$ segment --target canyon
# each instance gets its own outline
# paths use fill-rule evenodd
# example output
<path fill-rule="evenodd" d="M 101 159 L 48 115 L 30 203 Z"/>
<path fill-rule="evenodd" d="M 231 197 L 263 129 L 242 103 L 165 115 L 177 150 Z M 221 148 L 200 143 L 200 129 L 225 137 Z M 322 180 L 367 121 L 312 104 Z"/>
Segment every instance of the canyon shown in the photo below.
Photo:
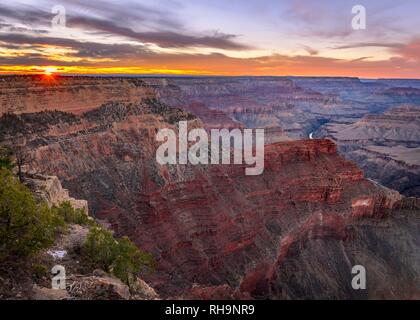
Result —
<path fill-rule="evenodd" d="M 345 157 L 354 161 L 364 170 L 366 176 L 375 180 L 408 196 L 420 196 L 420 190 L 420 107 L 413 105 L 405 105 L 388 110 L 384 114 L 375 115 L 367 115 L 357 122 L 350 124 L 342 124 L 332 123 L 324 125 L 316 132 L 316 136 L 328 137 L 337 143 L 340 151 Z"/>
<path fill-rule="evenodd" d="M 391 86 L 386 82 L 365 83 L 356 78 L 304 79 L 291 77 L 185 78 L 70 78 L 56 76 L 56 83 L 66 78 L 63 86 L 44 93 L 35 91 L 38 78 L 17 99 L 12 81 L 1 81 L 0 128 L 0 143 L 23 149 L 29 155 L 26 170 L 39 174 L 57 176 L 73 198 L 88 200 L 90 215 L 120 236 L 126 235 L 142 249 L 151 253 L 156 261 L 156 271 L 143 277 L 163 298 L 228 299 L 252 298 L 263 299 L 419 299 L 419 236 L 420 199 L 408 197 L 364 177 L 364 171 L 340 154 L 347 156 L 364 148 L 388 157 L 385 162 L 404 160 L 409 166 L 416 166 L 417 131 L 413 121 L 417 106 L 407 106 L 392 112 L 408 94 L 384 92 Z M 188 128 L 266 128 L 269 133 L 265 148 L 264 172 L 257 176 L 245 176 L 246 165 L 160 164 L 154 159 L 159 144 L 155 137 L 159 129 L 168 128 L 177 132 L 178 121 L 188 121 Z M 351 285 L 353 265 L 364 265 L 367 271 L 367 290 L 354 290 Z M 391 144 L 381 146 L 375 139 L 386 136 L 377 126 L 388 132 L 389 121 L 396 123 L 391 131 L 398 135 Z M 343 143 L 351 134 L 358 134 L 349 147 Z M 414 178 L 409 196 L 416 195 L 416 178 Z M 367 135 L 369 143 L 364 146 L 362 134 Z M 33 80 L 16 77 L 17 82 Z M 313 131 L 315 139 L 305 139 Z M 411 176 L 405 167 L 402 175 Z M 402 151 L 401 136 L 406 144 Z"/>

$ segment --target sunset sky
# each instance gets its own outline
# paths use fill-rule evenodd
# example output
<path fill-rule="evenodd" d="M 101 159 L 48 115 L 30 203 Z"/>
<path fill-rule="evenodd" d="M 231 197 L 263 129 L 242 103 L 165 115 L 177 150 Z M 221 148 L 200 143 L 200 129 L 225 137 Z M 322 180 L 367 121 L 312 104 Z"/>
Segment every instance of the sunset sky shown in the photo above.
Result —
<path fill-rule="evenodd" d="M 222 75 L 290 75 L 355 76 L 367 78 L 420 78 L 420 1 L 414 0 L 353 0 L 317 0 L 178 0 L 80 1 L 20 0 L 14 1 L 3 1 L 0 5 L 0 73 L 56 73 L 159 74 Z M 352 7 L 359 4 L 366 6 L 368 27 L 364 30 L 352 30 Z M 53 6 L 61 5 L 65 9 L 66 25 L 53 27 Z"/>

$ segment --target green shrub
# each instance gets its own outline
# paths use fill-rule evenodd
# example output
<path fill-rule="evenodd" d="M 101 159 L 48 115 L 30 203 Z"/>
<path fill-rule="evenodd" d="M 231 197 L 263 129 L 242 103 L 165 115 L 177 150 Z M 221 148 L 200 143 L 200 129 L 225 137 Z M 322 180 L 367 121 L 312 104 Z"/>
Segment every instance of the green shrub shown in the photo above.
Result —
<path fill-rule="evenodd" d="M 153 266 L 151 255 L 140 250 L 126 237 L 121 238 L 117 240 L 114 238 L 111 232 L 98 226 L 96 227 L 92 227 L 87 237 L 84 248 L 85 253 L 90 261 L 96 266 L 117 277 L 127 284 L 129 285 L 130 277 L 137 274 L 144 269 L 149 268 Z"/>
<path fill-rule="evenodd" d="M 84 209 L 75 209 L 71 206 L 70 202 L 66 201 L 66 202 L 61 203 L 59 207 L 53 207 L 52 209 L 56 215 L 57 215 L 63 219 L 66 223 L 70 223 L 82 225 L 88 225 L 92 223 L 92 221 L 86 213 Z"/>
<path fill-rule="evenodd" d="M 117 243 L 110 232 L 99 227 L 92 227 L 87 237 L 86 241 L 84 245 L 84 250 L 86 254 L 90 261 L 98 267 L 110 273 L 110 268 L 116 256 L 116 252 Z"/>
<path fill-rule="evenodd" d="M 33 264 L 32 265 L 32 271 L 35 276 L 36 277 L 40 279 L 44 277 L 48 277 L 49 273 L 48 267 L 43 264 L 39 263 L 35 263 Z"/>
<path fill-rule="evenodd" d="M 117 277 L 127 284 L 129 284 L 131 275 L 135 275 L 144 269 L 153 265 L 151 255 L 138 249 L 127 237 L 123 237 L 118 240 L 118 245 L 117 249 L 118 254 L 112 266 L 112 273 Z"/>
<path fill-rule="evenodd" d="M 14 165 L 12 159 L 12 154 L 13 154 L 10 148 L 2 146 L 0 146 L 0 170 L 2 169 L 6 169 L 10 170 L 13 169 Z"/>
<path fill-rule="evenodd" d="M 9 170 L 0 169 L 0 260 L 11 255 L 26 256 L 51 245 L 55 238 L 58 228 L 62 225 L 63 221 L 49 209 L 45 203 L 38 204 L 29 190 L 16 179 Z"/>

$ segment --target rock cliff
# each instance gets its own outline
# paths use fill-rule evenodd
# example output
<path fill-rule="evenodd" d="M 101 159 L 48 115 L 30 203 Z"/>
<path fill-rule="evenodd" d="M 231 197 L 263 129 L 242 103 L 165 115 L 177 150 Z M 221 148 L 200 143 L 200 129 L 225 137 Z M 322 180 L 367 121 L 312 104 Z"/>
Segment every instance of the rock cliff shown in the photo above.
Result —
<path fill-rule="evenodd" d="M 85 213 L 88 214 L 88 202 L 85 200 L 81 200 L 70 197 L 68 190 L 63 188 L 60 181 L 57 176 L 48 176 L 40 174 L 32 173 L 27 172 L 24 176 L 24 183 L 33 193 L 37 199 L 42 201 L 46 201 L 49 207 L 55 206 L 59 206 L 62 202 L 69 202 L 71 206 L 75 209 L 84 209 Z"/>
<path fill-rule="evenodd" d="M 24 113 L 48 110 L 58 110 L 76 113 L 86 112 L 87 110 L 99 107 L 102 104 L 110 101 L 119 102 L 133 102 L 138 101 L 143 98 L 154 97 L 152 90 L 146 86 L 142 80 L 136 78 L 102 77 L 65 77 L 57 76 L 51 77 L 40 75 L 27 75 L 23 76 L 0 76 L 0 115 L 7 112 L 20 113 Z"/>
<path fill-rule="evenodd" d="M 57 175 L 74 196 L 89 200 L 90 213 L 108 225 L 119 235 L 126 235 L 141 248 L 152 253 L 157 263 L 156 272 L 145 278 L 162 297 L 186 297 L 321 298 L 415 298 L 419 295 L 418 278 L 420 273 L 418 261 L 419 200 L 404 198 L 397 193 L 364 178 L 361 170 L 337 154 L 336 145 L 328 140 L 312 140 L 280 142 L 266 146 L 264 174 L 257 176 L 245 176 L 243 165 L 160 165 L 155 161 L 156 141 L 155 136 L 158 128 L 175 128 L 180 119 L 188 120 L 192 127 L 203 124 L 185 111 L 167 107 L 153 99 L 134 104 L 108 104 L 77 117 L 76 121 L 53 123 L 41 132 L 29 132 L 22 127 L 20 131 L 32 156 L 31 169 L 37 172 Z M 368 291 L 356 291 L 351 288 L 351 267 L 357 264 L 365 265 L 368 273 Z"/>
<path fill-rule="evenodd" d="M 316 136 L 330 138 L 338 143 L 340 152 L 346 157 L 356 162 L 364 171 L 366 176 L 375 180 L 408 196 L 420 196 L 420 108 L 415 105 L 404 105 L 392 109 L 382 114 L 366 116 L 353 124 L 344 124 L 330 123 L 323 126 L 316 132 Z"/>

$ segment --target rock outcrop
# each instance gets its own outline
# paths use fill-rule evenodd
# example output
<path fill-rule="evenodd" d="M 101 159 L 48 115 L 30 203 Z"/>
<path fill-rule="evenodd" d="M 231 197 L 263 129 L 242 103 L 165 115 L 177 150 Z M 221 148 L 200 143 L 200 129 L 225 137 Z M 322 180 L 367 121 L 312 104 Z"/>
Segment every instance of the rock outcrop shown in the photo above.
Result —
<path fill-rule="evenodd" d="M 24 184 L 30 188 L 34 195 L 38 200 L 45 201 L 49 207 L 55 206 L 59 206 L 62 202 L 69 202 L 72 207 L 76 209 L 84 209 L 85 213 L 88 214 L 88 202 L 85 200 L 81 200 L 70 197 L 68 190 L 63 188 L 60 181 L 57 176 L 48 176 L 40 174 L 26 172 L 24 176 Z"/>
<path fill-rule="evenodd" d="M 66 300 L 70 299 L 70 296 L 68 292 L 64 289 L 55 289 L 43 287 L 39 287 L 36 283 L 33 287 L 32 292 L 31 298 L 35 300 Z"/>

